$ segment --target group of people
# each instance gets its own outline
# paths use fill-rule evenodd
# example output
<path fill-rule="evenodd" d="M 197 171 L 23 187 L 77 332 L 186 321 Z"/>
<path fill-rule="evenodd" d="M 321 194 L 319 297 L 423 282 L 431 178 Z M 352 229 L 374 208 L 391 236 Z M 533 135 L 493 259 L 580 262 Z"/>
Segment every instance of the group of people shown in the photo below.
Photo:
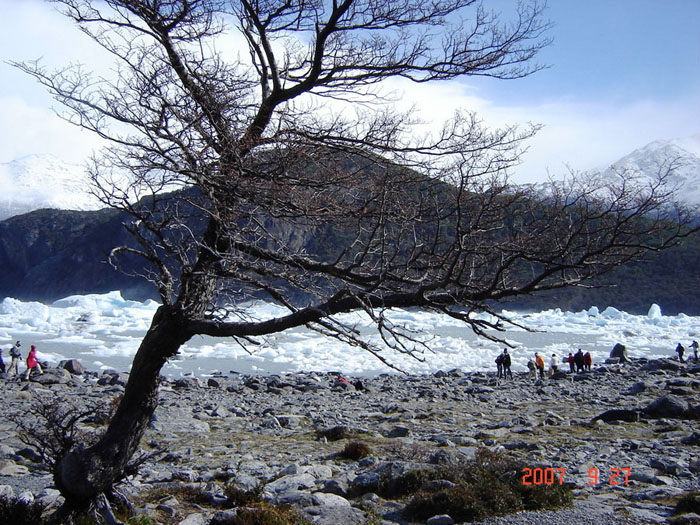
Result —
<path fill-rule="evenodd" d="M 590 371 L 592 366 L 592 357 L 590 352 L 583 353 L 580 348 L 576 354 L 570 353 L 568 357 L 565 361 L 569 363 L 570 372 L 577 372 Z M 503 351 L 495 360 L 498 378 L 513 378 L 511 367 L 511 357 L 506 347 Z M 544 379 L 546 366 L 544 357 L 536 352 L 533 359 L 529 360 L 527 364 L 531 377 Z M 550 376 L 559 371 L 559 367 L 560 363 L 556 355 L 552 353 L 548 375 Z"/>
<path fill-rule="evenodd" d="M 592 370 L 592 357 L 589 351 L 585 353 L 579 348 L 576 354 L 569 352 L 569 356 L 562 361 L 568 363 L 570 373 L 579 373 Z M 535 351 L 534 357 L 527 364 L 530 377 L 544 379 L 546 366 L 544 357 Z M 496 359 L 498 374 L 498 378 L 510 376 L 512 380 L 511 363 L 511 357 L 506 348 Z M 556 354 L 552 354 L 548 371 L 548 375 L 550 376 L 559 371 L 559 361 Z M 689 347 L 693 352 L 694 363 L 698 363 L 698 350 L 700 346 L 696 340 L 693 340 Z M 680 362 L 684 364 L 685 347 L 679 342 L 675 350 L 677 354 Z"/>
<path fill-rule="evenodd" d="M 575 355 L 570 352 L 567 358 L 567 363 L 569 364 L 570 372 L 574 373 L 579 373 L 585 371 L 590 371 L 592 366 L 592 357 L 590 352 L 583 353 L 580 347 Z"/>
<path fill-rule="evenodd" d="M 571 373 L 579 373 L 585 371 L 590 371 L 592 366 L 592 357 L 590 352 L 583 353 L 580 348 L 576 354 L 570 352 L 568 357 L 564 360 L 569 364 L 569 369 Z M 529 360 L 527 364 L 530 376 L 536 378 L 544 379 L 546 366 L 544 357 L 536 351 L 533 359 Z M 551 376 L 559 371 L 559 367 L 560 363 L 558 357 L 553 353 L 550 359 L 550 364 L 547 375 Z"/>
<path fill-rule="evenodd" d="M 2 351 L 0 348 L 0 373 L 9 375 L 7 376 L 12 378 L 13 372 L 15 376 L 19 377 L 19 364 L 22 358 L 21 349 L 21 342 L 18 340 L 12 347 L 9 352 L 11 361 L 7 370 L 2 355 Z M 32 371 L 36 370 L 37 374 L 43 374 L 43 371 L 39 362 L 36 356 L 36 346 L 32 344 L 26 359 L 26 371 L 23 379 L 28 380 Z"/>
<path fill-rule="evenodd" d="M 675 351 L 677 352 L 678 358 L 681 363 L 686 362 L 684 361 L 685 347 L 679 342 Z M 695 340 L 693 340 L 689 347 L 693 350 L 694 356 L 694 362 L 698 364 L 698 342 Z"/>
<path fill-rule="evenodd" d="M 511 358 L 506 347 L 503 352 L 497 357 L 495 361 L 497 365 L 498 374 L 498 378 L 510 376 L 511 379 L 513 379 L 511 368 Z"/>

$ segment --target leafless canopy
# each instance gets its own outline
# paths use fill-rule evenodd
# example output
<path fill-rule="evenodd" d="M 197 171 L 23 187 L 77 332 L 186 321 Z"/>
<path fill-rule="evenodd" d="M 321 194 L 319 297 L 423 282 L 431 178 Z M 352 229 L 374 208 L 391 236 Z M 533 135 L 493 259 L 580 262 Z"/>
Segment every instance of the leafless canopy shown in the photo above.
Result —
<path fill-rule="evenodd" d="M 521 144 L 535 129 L 486 131 L 473 114 L 458 112 L 436 135 L 420 135 L 410 112 L 401 113 L 374 88 L 386 78 L 399 77 L 423 83 L 479 74 L 510 79 L 528 75 L 540 67 L 531 60 L 547 42 L 542 4 L 522 5 L 508 23 L 469 0 L 425 2 L 356 0 L 334 1 L 121 1 L 60 0 L 64 12 L 116 59 L 114 78 L 95 78 L 78 67 L 50 72 L 36 62 L 18 65 L 39 79 L 68 110 L 65 117 L 107 139 L 110 145 L 94 159 L 91 171 L 97 193 L 106 205 L 126 210 L 135 217 L 127 226 L 139 244 L 114 248 L 112 261 L 129 252 L 148 260 L 148 278 L 156 285 L 163 304 L 182 311 L 190 333 L 246 338 L 304 324 L 374 351 L 330 315 L 363 308 L 375 319 L 387 342 L 400 345 L 402 337 L 381 309 L 402 306 L 433 308 L 465 321 L 478 332 L 498 324 L 477 320 L 472 313 L 487 310 L 490 301 L 575 284 L 674 241 L 684 225 L 667 221 L 669 195 L 661 182 L 640 189 L 625 177 L 605 188 L 576 181 L 549 191 L 547 199 L 507 185 L 506 171 L 520 160 Z M 257 320 L 244 317 L 238 307 L 251 296 L 282 304 L 289 312 L 275 319 Z M 231 42 L 246 44 L 249 55 L 244 61 L 217 49 Z"/>
<path fill-rule="evenodd" d="M 17 65 L 41 81 L 67 109 L 66 118 L 104 137 L 110 145 L 93 160 L 91 171 L 97 193 L 105 204 L 128 211 L 135 219 L 126 225 L 138 243 L 115 248 L 110 259 L 115 263 L 126 254 L 143 256 L 165 307 L 178 311 L 185 333 L 230 336 L 244 340 L 302 324 L 378 353 L 350 328 L 331 315 L 361 308 L 373 317 L 387 344 L 411 353 L 410 335 L 391 323 L 387 308 L 414 306 L 437 310 L 462 320 L 480 333 L 501 323 L 473 317 L 500 299 L 584 282 L 651 249 L 663 248 L 684 233 L 685 216 L 669 209 L 662 179 L 641 189 L 629 177 L 599 182 L 575 180 L 538 192 L 508 186 L 507 170 L 519 162 L 523 142 L 536 128 L 487 130 L 472 113 L 458 111 L 439 133 L 420 134 L 411 112 L 400 112 L 378 89 L 383 80 L 399 77 L 420 83 L 480 75 L 511 79 L 528 75 L 541 67 L 532 60 L 547 42 L 544 6 L 532 1 L 503 18 L 468 0 L 343 0 L 240 0 L 58 0 L 64 12 L 116 59 L 112 78 L 97 78 L 77 66 L 51 72 L 37 62 Z M 260 320 L 247 317 L 240 306 L 253 297 L 273 301 L 288 311 L 279 317 Z M 244 57 L 218 49 L 238 43 Z"/>
<path fill-rule="evenodd" d="M 66 109 L 65 118 L 103 137 L 108 145 L 91 163 L 95 191 L 105 204 L 129 212 L 134 244 L 115 248 L 110 257 L 116 265 L 123 256 L 139 255 L 148 263 L 146 275 L 156 286 L 162 302 L 136 354 L 123 397 L 104 435 L 93 446 L 74 445 L 54 465 L 54 479 L 70 510 L 95 501 L 122 478 L 157 405 L 158 376 L 164 363 L 194 334 L 234 337 L 244 344 L 267 334 L 302 325 L 364 348 L 384 360 L 387 356 L 334 314 L 363 309 L 373 319 L 384 342 L 405 353 L 416 353 L 414 335 L 392 322 L 392 307 L 421 307 L 455 317 L 481 334 L 506 320 L 474 316 L 499 300 L 559 287 L 584 285 L 589 279 L 650 251 L 665 248 L 689 233 L 687 212 L 671 206 L 663 169 L 655 182 L 640 185 L 623 173 L 618 180 L 571 180 L 536 191 L 508 186 L 507 174 L 536 128 L 489 130 L 470 112 L 457 111 L 438 133 L 422 134 L 412 111 L 401 112 L 383 90 L 387 79 L 419 83 L 444 81 L 478 75 L 515 79 L 540 69 L 533 59 L 547 42 L 543 7 L 534 0 L 505 15 L 488 12 L 471 0 L 56 0 L 62 10 L 114 59 L 115 69 L 103 78 L 74 65 L 54 72 L 36 61 L 15 64 L 44 84 Z M 253 297 L 281 305 L 285 313 L 266 319 L 251 318 L 242 306 Z"/>

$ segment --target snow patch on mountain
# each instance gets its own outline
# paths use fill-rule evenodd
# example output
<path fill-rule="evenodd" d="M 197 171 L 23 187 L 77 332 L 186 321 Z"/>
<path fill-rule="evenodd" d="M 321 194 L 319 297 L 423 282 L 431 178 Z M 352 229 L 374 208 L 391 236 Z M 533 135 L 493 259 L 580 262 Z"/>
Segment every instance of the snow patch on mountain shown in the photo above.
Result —
<path fill-rule="evenodd" d="M 658 140 L 636 150 L 613 163 L 611 167 L 604 171 L 604 175 L 613 177 L 616 172 L 624 171 L 633 173 L 641 177 L 648 177 L 651 181 L 660 173 L 668 173 L 667 185 L 678 190 L 677 194 L 680 201 L 690 205 L 700 203 L 700 134 L 689 137 L 670 140 Z"/>
<path fill-rule="evenodd" d="M 52 155 L 30 155 L 5 163 L 0 163 L 0 221 L 12 216 L 44 208 L 79 210 L 95 210 L 104 206 L 88 191 L 89 183 L 84 167 L 64 162 Z"/>
<path fill-rule="evenodd" d="M 104 206 L 89 192 L 89 182 L 83 167 L 64 162 L 52 155 L 31 155 L 5 163 L 0 163 L 0 220 L 16 215 L 43 208 L 79 210 L 95 210 Z M 597 170 L 607 177 L 614 177 L 616 171 L 626 171 L 652 179 L 661 171 L 673 168 L 667 182 L 678 189 L 678 196 L 681 201 L 690 205 L 700 204 L 700 134 L 685 138 L 655 141 L 623 157 L 604 170 Z M 546 185 L 536 184 L 531 186 L 543 193 L 550 191 Z"/>

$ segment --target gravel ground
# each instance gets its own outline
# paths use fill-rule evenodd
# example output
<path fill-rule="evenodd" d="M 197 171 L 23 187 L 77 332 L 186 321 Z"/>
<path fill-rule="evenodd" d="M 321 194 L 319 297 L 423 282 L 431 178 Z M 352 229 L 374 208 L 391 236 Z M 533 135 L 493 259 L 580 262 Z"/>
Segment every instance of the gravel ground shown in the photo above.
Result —
<path fill-rule="evenodd" d="M 509 455 L 529 466 L 563 468 L 577 498 L 572 508 L 552 511 L 527 512 L 486 520 L 484 524 L 621 524 L 668 523 L 671 499 L 684 491 L 700 489 L 697 424 L 690 407 L 696 405 L 700 388 L 700 369 L 665 360 L 648 363 L 640 360 L 623 366 L 597 366 L 591 373 L 534 383 L 527 375 L 517 373 L 515 379 L 501 382 L 492 374 L 452 371 L 431 376 L 386 376 L 343 383 L 333 374 L 304 373 L 281 376 L 249 376 L 213 377 L 204 382 L 190 376 L 161 384 L 161 402 L 142 444 L 146 453 L 163 446 L 169 453 L 148 461 L 132 481 L 134 494 L 169 484 L 195 483 L 216 495 L 227 480 L 254 485 L 263 482 L 270 496 L 324 514 L 318 523 L 334 525 L 364 524 L 362 513 L 349 507 L 359 502 L 343 487 L 363 475 L 367 480 L 387 467 L 397 476 L 405 469 L 431 464 L 434 454 L 443 459 L 474 456 L 479 447 L 507 450 Z M 47 369 L 44 375 L 29 383 L 2 382 L 3 402 L 0 406 L 0 485 L 18 497 L 27 491 L 43 501 L 57 496 L 50 477 L 25 449 L 10 416 L 27 410 L 37 394 L 57 393 L 77 402 L 109 405 L 123 390 L 126 374 L 106 373 L 74 378 L 64 371 Z M 585 474 L 593 467 L 605 474 L 613 466 L 633 469 L 628 487 L 602 481 L 590 487 Z M 375 456 L 356 463 L 336 458 L 349 439 L 358 439 L 372 446 Z M 204 524 L 215 509 L 194 508 L 185 501 L 166 504 L 174 523 L 187 523 L 188 514 L 197 513 Z M 384 500 L 375 495 L 383 523 L 406 523 L 401 502 Z M 312 503 L 319 492 L 346 499 L 347 510 L 361 515 L 357 521 L 334 514 L 334 505 Z M 319 432 L 334 428 L 344 428 L 349 436 L 338 441 L 319 439 Z M 668 409 L 682 410 L 683 417 L 663 417 L 652 410 L 661 400 Z M 596 417 L 609 414 L 635 415 L 632 421 Z M 152 501 L 138 509 L 155 515 L 157 510 Z M 52 376 L 64 383 L 39 384 Z M 364 495 L 374 492 L 369 485 Z"/>
<path fill-rule="evenodd" d="M 639 525 L 659 522 L 655 520 L 622 516 L 621 513 L 617 513 L 610 507 L 591 500 L 577 500 L 571 508 L 551 511 L 543 511 L 523 512 L 497 518 L 490 518 L 479 523 L 486 525 L 615 525 Z"/>

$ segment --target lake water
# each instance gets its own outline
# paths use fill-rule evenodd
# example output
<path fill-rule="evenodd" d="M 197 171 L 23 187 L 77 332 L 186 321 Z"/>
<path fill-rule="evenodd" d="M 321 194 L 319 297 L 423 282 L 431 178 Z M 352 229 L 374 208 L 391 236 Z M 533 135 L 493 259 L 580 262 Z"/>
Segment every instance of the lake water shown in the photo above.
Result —
<path fill-rule="evenodd" d="M 103 295 L 75 296 L 49 305 L 6 299 L 0 303 L 0 344 L 6 351 L 16 339 L 22 340 L 25 357 L 31 343 L 37 345 L 39 358 L 55 364 L 63 359 L 76 358 L 91 370 L 113 369 L 127 371 L 158 304 L 151 301 L 144 303 L 123 300 L 117 291 Z M 700 338 L 700 318 L 682 315 L 664 317 L 658 307 L 652 306 L 647 316 L 632 315 L 610 308 L 601 312 L 596 308 L 574 313 L 555 310 L 525 314 L 511 312 L 506 315 L 536 331 L 530 332 L 517 328 L 498 334 L 510 343 L 514 371 L 526 371 L 526 362 L 537 350 L 548 360 L 554 352 L 560 359 L 579 348 L 591 352 L 595 364 L 605 360 L 616 342 L 625 344 L 631 357 L 671 357 L 679 341 L 688 348 L 692 340 Z M 249 353 L 232 340 L 196 335 L 163 369 L 163 375 L 174 376 L 192 374 L 203 377 L 218 372 L 230 372 L 266 374 L 302 371 L 335 371 L 354 376 L 370 376 L 395 371 L 367 352 L 324 337 L 305 328 L 298 328 L 268 337 Z M 395 323 L 411 329 L 424 339 L 426 348 L 419 348 L 416 359 L 384 348 L 382 356 L 398 368 L 409 373 L 423 374 L 460 367 L 463 371 L 495 370 L 494 360 L 505 345 L 477 337 L 469 328 L 446 316 L 418 310 L 397 310 L 390 313 Z M 355 325 L 376 344 L 380 339 L 372 332 L 370 319 L 354 314 L 347 314 L 339 318 Z M 271 305 L 250 305 L 251 315 L 266 319 L 280 312 Z"/>

